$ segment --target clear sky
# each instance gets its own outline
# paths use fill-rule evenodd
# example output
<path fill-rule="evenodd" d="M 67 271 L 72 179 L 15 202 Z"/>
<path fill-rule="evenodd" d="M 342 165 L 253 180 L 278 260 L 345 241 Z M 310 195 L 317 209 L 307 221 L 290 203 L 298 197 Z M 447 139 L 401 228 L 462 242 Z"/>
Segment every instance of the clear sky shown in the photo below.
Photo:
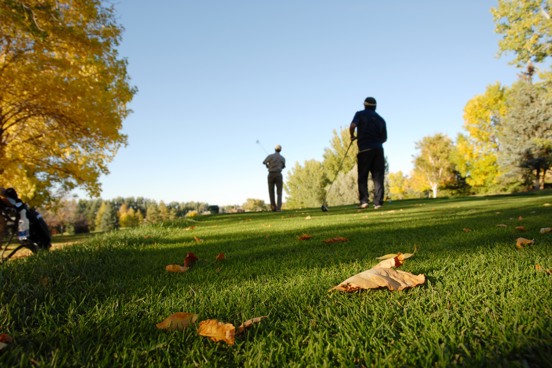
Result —
<path fill-rule="evenodd" d="M 128 59 L 128 71 L 138 92 L 130 106 L 133 112 L 125 121 L 123 130 L 128 136 L 128 146 L 121 148 L 110 167 L 110 174 L 101 179 L 104 199 L 137 196 L 168 202 L 198 201 L 221 205 L 243 204 L 248 197 L 268 200 L 265 168 L 261 162 L 277 143 L 283 146 L 282 153 L 287 161 L 284 179 L 295 164 L 312 159 L 321 160 L 325 148 L 329 147 L 333 130 L 348 127 L 355 111 L 361 110 L 364 97 L 373 96 L 379 101 L 377 111 L 386 119 L 389 139 L 384 146 L 391 172 L 410 173 L 416 142 L 427 136 L 442 132 L 453 139 L 462 131 L 464 106 L 473 97 L 484 92 L 487 85 L 498 82 L 509 86 L 517 77 L 518 70 L 508 63 L 509 57 L 497 57 L 499 36 L 495 32 L 490 8 L 496 6 L 496 1 L 486 0 L 284 0 L 272 1 L 250 0 L 113 0 L 120 23 L 125 29 L 119 55 Z"/>

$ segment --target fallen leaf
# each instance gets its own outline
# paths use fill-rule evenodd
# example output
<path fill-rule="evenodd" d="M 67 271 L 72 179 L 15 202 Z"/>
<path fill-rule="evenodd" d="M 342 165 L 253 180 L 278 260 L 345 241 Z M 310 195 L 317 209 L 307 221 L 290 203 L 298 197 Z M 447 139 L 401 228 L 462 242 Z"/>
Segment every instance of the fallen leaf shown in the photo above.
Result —
<path fill-rule="evenodd" d="M 307 216 L 306 218 L 305 216 L 305 220 L 311 220 L 311 216 Z"/>
<path fill-rule="evenodd" d="M 398 267 L 404 263 L 404 256 L 400 253 L 395 256 L 396 257 L 385 259 L 372 268 L 357 274 L 349 278 L 330 290 L 336 290 L 348 292 L 352 292 L 363 289 L 374 289 L 386 287 L 390 290 L 401 290 L 412 287 L 425 283 L 425 275 L 421 274 L 417 275 L 407 272 L 396 270 L 393 267 Z"/>
<path fill-rule="evenodd" d="M 507 228 L 509 226 L 505 224 L 498 224 L 495 226 L 503 228 Z"/>
<path fill-rule="evenodd" d="M 546 269 L 542 268 L 539 264 L 536 264 L 535 267 L 536 270 L 542 272 L 544 272 L 549 275 L 552 275 L 552 269 Z"/>
<path fill-rule="evenodd" d="M 184 266 L 187 267 L 192 267 L 194 264 L 199 258 L 193 253 L 192 252 L 188 252 L 184 260 Z"/>
<path fill-rule="evenodd" d="M 303 234 L 297 238 L 300 240 L 308 240 L 312 238 L 312 236 L 308 234 Z"/>
<path fill-rule="evenodd" d="M 526 230 L 525 226 L 516 226 L 515 229 L 522 232 L 526 231 Z"/>
<path fill-rule="evenodd" d="M 197 320 L 198 316 L 197 314 L 191 313 L 182 312 L 178 312 L 171 315 L 155 326 L 159 329 L 165 329 L 171 331 L 175 330 L 182 331 L 188 327 Z"/>
<path fill-rule="evenodd" d="M 233 345 L 235 340 L 235 326 L 229 323 L 220 322 L 215 319 L 211 319 L 200 322 L 198 330 L 199 335 L 208 337 L 215 342 L 220 341 L 225 341 L 229 345 Z"/>
<path fill-rule="evenodd" d="M 253 324 L 260 323 L 260 321 L 268 317 L 266 316 L 262 316 L 260 317 L 256 317 L 246 321 L 239 326 L 235 333 L 235 335 L 238 335 L 242 333 L 248 328 L 252 326 Z"/>
<path fill-rule="evenodd" d="M 523 221 L 523 217 L 521 215 L 518 217 L 518 221 Z"/>
<path fill-rule="evenodd" d="M 5 333 L 1 333 L 3 334 L 0 334 L 0 343 L 4 343 L 9 344 L 13 342 L 13 340 L 11 336 Z"/>
<path fill-rule="evenodd" d="M 219 253 L 216 257 L 216 261 L 221 261 L 225 260 L 225 254 L 223 252 Z"/>
<path fill-rule="evenodd" d="M 473 231 L 469 228 L 463 228 L 463 232 L 470 232 Z"/>
<path fill-rule="evenodd" d="M 346 242 L 348 241 L 348 239 L 344 237 L 333 237 L 335 238 L 330 238 L 323 241 L 324 243 L 329 244 L 335 243 Z"/>
<path fill-rule="evenodd" d="M 195 239 L 196 243 L 200 243 L 203 242 L 203 239 L 198 238 L 200 237 L 194 236 L 194 241 Z"/>
<path fill-rule="evenodd" d="M 552 228 L 541 228 L 540 231 L 541 234 L 543 234 L 552 232 Z"/>
<path fill-rule="evenodd" d="M 166 266 L 166 271 L 171 272 L 186 272 L 191 268 L 189 267 L 175 264 L 171 264 Z"/>
<path fill-rule="evenodd" d="M 187 231 L 192 231 L 197 227 L 195 226 L 190 226 L 184 229 Z"/>
<path fill-rule="evenodd" d="M 525 246 L 534 244 L 534 239 L 532 240 L 520 237 L 521 238 L 517 238 L 516 243 L 516 247 L 519 249 L 523 249 L 524 247 Z"/>

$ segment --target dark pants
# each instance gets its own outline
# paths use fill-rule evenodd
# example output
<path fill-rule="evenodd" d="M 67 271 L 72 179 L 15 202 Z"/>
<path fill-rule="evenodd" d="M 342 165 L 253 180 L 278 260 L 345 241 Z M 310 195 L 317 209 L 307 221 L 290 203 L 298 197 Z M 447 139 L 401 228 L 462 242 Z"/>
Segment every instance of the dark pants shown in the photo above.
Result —
<path fill-rule="evenodd" d="M 268 185 L 270 201 L 271 209 L 274 211 L 280 211 L 282 206 L 282 199 L 283 179 L 283 175 L 279 172 L 270 172 L 268 175 Z M 276 187 L 277 203 L 275 196 L 275 189 Z"/>
<path fill-rule="evenodd" d="M 368 176 L 371 172 L 375 192 L 374 197 L 374 205 L 383 205 L 384 189 L 385 161 L 383 148 L 377 148 L 359 153 L 357 157 L 358 169 L 358 183 L 359 199 L 360 203 L 369 203 L 368 182 Z"/>

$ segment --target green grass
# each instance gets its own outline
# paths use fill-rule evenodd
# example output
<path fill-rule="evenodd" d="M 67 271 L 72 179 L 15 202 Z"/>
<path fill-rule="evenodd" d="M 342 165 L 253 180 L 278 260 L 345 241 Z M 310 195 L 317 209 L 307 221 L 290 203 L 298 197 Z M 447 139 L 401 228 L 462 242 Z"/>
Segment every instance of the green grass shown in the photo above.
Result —
<path fill-rule="evenodd" d="M 488 366 L 537 367 L 552 366 L 552 276 L 534 269 L 536 264 L 552 269 L 552 234 L 539 234 L 540 227 L 552 227 L 552 192 L 536 194 L 454 199 L 398 201 L 386 204 L 384 211 L 371 209 L 360 212 L 353 207 L 336 207 L 325 213 L 317 209 L 264 213 L 213 215 L 175 223 L 97 235 L 72 246 L 8 262 L 0 268 L 1 293 L 0 332 L 6 332 L 15 340 L 0 353 L 0 366 L 81 367 L 204 367 L 411 367 Z M 400 269 L 426 276 L 426 284 L 404 291 L 372 290 L 348 294 L 327 291 L 348 277 L 376 265 L 375 257 L 396 252 L 412 252 L 416 245 L 420 250 Z M 236 325 L 256 316 L 269 316 L 237 339 L 233 347 L 198 335 L 196 325 L 182 332 L 157 330 L 155 324 L 174 312 L 198 312 L 199 320 L 216 319 Z M 167 264 L 182 264 L 187 252 L 193 252 L 201 259 L 189 272 L 178 274 L 166 273 Z M 520 236 L 535 240 L 535 245 L 522 250 L 515 249 L 516 238 Z M 347 243 L 326 244 L 322 240 L 339 236 L 349 238 Z M 227 259 L 219 264 L 214 258 L 223 251 Z M 304 232 L 314 236 L 308 241 L 297 240 Z M 528 229 L 523 234 L 513 229 L 520 223 Z"/>

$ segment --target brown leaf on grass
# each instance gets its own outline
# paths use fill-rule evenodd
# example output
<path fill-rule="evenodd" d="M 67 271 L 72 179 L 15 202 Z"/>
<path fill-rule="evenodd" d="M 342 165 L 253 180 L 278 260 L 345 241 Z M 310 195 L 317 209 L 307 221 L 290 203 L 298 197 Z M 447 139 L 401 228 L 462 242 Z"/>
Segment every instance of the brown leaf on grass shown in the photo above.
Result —
<path fill-rule="evenodd" d="M 194 239 L 196 243 L 200 243 L 203 242 L 203 239 L 200 238 L 196 236 L 194 236 Z"/>
<path fill-rule="evenodd" d="M 242 333 L 247 329 L 251 327 L 254 324 L 262 322 L 260 321 L 262 320 L 268 317 L 269 316 L 262 316 L 260 317 L 256 317 L 246 321 L 241 324 L 238 328 L 235 333 L 235 335 L 238 335 Z"/>
<path fill-rule="evenodd" d="M 357 274 L 349 278 L 330 290 L 330 291 L 337 290 L 347 292 L 352 292 L 365 289 L 374 289 L 386 287 L 390 290 L 401 290 L 419 285 L 425 283 L 425 275 L 421 274 L 417 275 L 407 272 L 396 270 L 393 267 L 398 267 L 404 263 L 404 259 L 403 255 L 399 253 L 398 255 L 392 258 L 385 259 L 372 268 Z"/>
<path fill-rule="evenodd" d="M 345 242 L 348 242 L 348 239 L 344 237 L 333 237 L 335 238 L 331 238 L 323 240 L 324 243 L 329 244 Z"/>
<path fill-rule="evenodd" d="M 220 322 L 215 319 L 211 319 L 200 322 L 198 330 L 199 335 L 208 337 L 215 342 L 220 341 L 224 341 L 229 345 L 233 345 L 235 341 L 235 326 L 229 323 Z"/>
<path fill-rule="evenodd" d="M 523 217 L 521 215 L 518 217 L 518 221 L 523 221 Z"/>
<path fill-rule="evenodd" d="M 195 226 L 190 226 L 184 229 L 187 231 L 192 231 L 197 227 Z"/>
<path fill-rule="evenodd" d="M 171 331 L 175 330 L 182 331 L 188 327 L 196 321 L 199 315 L 192 313 L 178 312 L 171 315 L 155 326 L 159 329 L 165 329 Z"/>
<path fill-rule="evenodd" d="M 467 232 L 465 233 L 470 232 L 473 230 L 469 228 L 463 228 L 463 232 Z"/>
<path fill-rule="evenodd" d="M 498 224 L 495 226 L 503 228 L 507 228 L 509 226 L 505 224 Z"/>
<path fill-rule="evenodd" d="M 4 343 L 9 344 L 13 342 L 13 340 L 11 336 L 6 333 L 2 333 L 1 335 L 0 333 L 0 343 Z"/>
<path fill-rule="evenodd" d="M 549 275 L 552 275 L 552 269 L 545 269 L 538 264 L 536 264 L 535 267 L 536 270 L 542 272 L 544 272 Z"/>
<path fill-rule="evenodd" d="M 308 234 L 303 234 L 297 238 L 300 240 L 308 240 L 312 238 L 312 236 Z"/>
<path fill-rule="evenodd" d="M 526 230 L 525 226 L 517 226 L 514 228 L 518 231 L 522 232 L 526 231 Z"/>
<path fill-rule="evenodd" d="M 541 228 L 540 231 L 541 234 L 551 233 L 552 232 L 552 228 L 548 227 L 549 228 Z"/>
<path fill-rule="evenodd" d="M 523 249 L 525 246 L 532 245 L 535 243 L 534 239 L 532 240 L 520 237 L 516 239 L 516 247 L 519 249 Z"/>
<path fill-rule="evenodd" d="M 222 252 L 218 254 L 215 259 L 217 261 L 221 261 L 225 260 L 225 254 Z"/>
<path fill-rule="evenodd" d="M 166 271 L 171 272 L 176 272 L 174 273 L 182 272 L 186 272 L 191 268 L 189 267 L 175 264 L 171 264 L 166 266 Z"/>
<path fill-rule="evenodd" d="M 193 253 L 192 252 L 188 252 L 184 260 L 184 266 L 187 267 L 192 267 L 194 264 L 199 258 Z"/>

